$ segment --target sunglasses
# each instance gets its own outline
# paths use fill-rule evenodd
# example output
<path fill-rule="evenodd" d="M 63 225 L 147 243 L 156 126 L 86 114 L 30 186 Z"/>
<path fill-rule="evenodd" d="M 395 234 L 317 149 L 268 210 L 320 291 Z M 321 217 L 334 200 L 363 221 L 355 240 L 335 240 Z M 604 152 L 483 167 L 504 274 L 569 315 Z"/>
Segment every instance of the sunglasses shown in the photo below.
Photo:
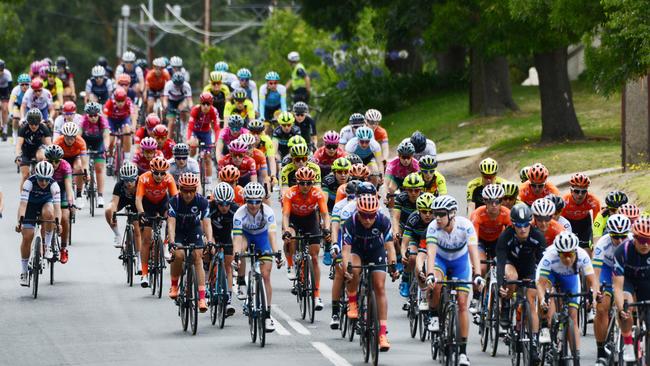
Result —
<path fill-rule="evenodd" d="M 304 113 L 300 113 L 298 114 L 294 114 L 295 117 L 302 117 L 306 115 Z"/>
<path fill-rule="evenodd" d="M 588 190 L 586 189 L 581 189 L 571 188 L 571 191 L 574 193 L 579 195 L 586 194 Z"/>
<path fill-rule="evenodd" d="M 433 214 L 433 210 L 431 209 L 419 209 L 418 211 L 422 214 L 429 215 Z"/>
<path fill-rule="evenodd" d="M 164 171 L 155 171 L 151 173 L 155 176 L 162 176 L 166 175 L 166 172 Z"/>
<path fill-rule="evenodd" d="M 223 82 L 219 81 L 215 81 L 217 82 L 212 82 L 212 85 L 219 85 Z"/>
<path fill-rule="evenodd" d="M 45 178 L 37 178 L 37 181 L 40 183 L 48 183 L 49 181 L 49 179 Z"/>
<path fill-rule="evenodd" d="M 485 204 L 488 205 L 495 205 L 495 206 L 500 204 L 501 202 L 501 200 L 499 199 L 488 199 L 490 200 L 485 200 Z"/>
<path fill-rule="evenodd" d="M 189 158 L 187 157 L 175 157 L 175 160 L 186 160 Z"/>
<path fill-rule="evenodd" d="M 363 219 L 370 220 L 375 218 L 377 214 L 375 213 L 368 213 L 358 212 L 359 216 Z"/>
<path fill-rule="evenodd" d="M 349 170 L 338 170 L 333 172 L 335 172 L 335 174 L 345 175 L 348 175 L 349 174 Z"/>
<path fill-rule="evenodd" d="M 122 181 L 126 183 L 135 183 L 137 179 L 138 178 L 121 178 Z"/>
<path fill-rule="evenodd" d="M 644 245 L 650 245 L 650 238 L 646 237 L 642 237 L 635 235 L 634 238 L 639 244 Z"/>
<path fill-rule="evenodd" d="M 412 156 L 413 155 L 403 155 L 398 157 L 402 160 L 411 160 Z"/>
<path fill-rule="evenodd" d="M 241 128 L 236 128 L 230 127 L 228 128 L 232 131 L 231 132 L 237 133 L 241 131 Z"/>
<path fill-rule="evenodd" d="M 21 87 L 27 87 L 30 85 L 28 84 L 20 84 Z"/>
<path fill-rule="evenodd" d="M 626 234 L 610 234 L 610 238 L 613 239 L 622 240 L 627 238 L 629 236 Z"/>
<path fill-rule="evenodd" d="M 550 216 L 541 216 L 535 215 L 535 220 L 541 222 L 547 222 L 551 221 L 552 217 Z"/>
<path fill-rule="evenodd" d="M 61 159 L 50 159 L 49 162 L 54 165 L 55 164 L 56 164 L 60 163 Z"/>
<path fill-rule="evenodd" d="M 268 81 L 267 83 L 270 85 L 276 85 L 279 83 L 276 81 Z"/>
<path fill-rule="evenodd" d="M 42 89 L 36 89 L 32 91 L 35 93 L 41 93 L 42 91 Z"/>
<path fill-rule="evenodd" d="M 359 140 L 359 143 L 362 144 L 369 144 L 370 142 L 370 140 Z"/>
<path fill-rule="evenodd" d="M 496 176 L 496 174 L 482 174 L 482 177 L 486 179 L 494 179 Z"/>
<path fill-rule="evenodd" d="M 531 183 L 531 187 L 534 188 L 539 189 L 544 188 L 545 184 L 546 183 Z"/>
<path fill-rule="evenodd" d="M 179 191 L 183 194 L 192 194 L 196 193 L 196 190 L 190 190 L 182 189 Z"/>
<path fill-rule="evenodd" d="M 244 154 L 238 153 L 233 153 L 235 154 L 231 154 L 232 158 L 238 158 L 240 159 L 244 157 Z"/>
<path fill-rule="evenodd" d="M 250 80 L 247 78 L 240 78 L 239 80 L 242 82 L 247 82 Z"/>
<path fill-rule="evenodd" d="M 262 200 L 256 199 L 248 199 L 250 200 L 246 200 L 246 203 L 254 205 L 257 205 L 262 203 Z"/>
<path fill-rule="evenodd" d="M 437 217 L 446 217 L 448 214 L 448 212 L 446 211 L 433 211 L 434 216 Z"/>
<path fill-rule="evenodd" d="M 299 180 L 298 185 L 303 186 L 310 186 L 314 184 L 314 182 L 312 181 L 300 181 Z"/>
<path fill-rule="evenodd" d="M 565 258 L 572 258 L 574 256 L 575 252 L 576 251 L 571 251 L 573 252 L 561 252 L 559 253 L 560 257 Z"/>
<path fill-rule="evenodd" d="M 88 114 L 89 119 L 90 118 L 94 118 L 98 117 L 98 114 Z"/>
<path fill-rule="evenodd" d="M 526 228 L 530 226 L 530 222 L 520 223 L 515 222 L 514 224 L 513 222 L 513 226 L 517 228 Z"/>
<path fill-rule="evenodd" d="M 420 193 L 421 191 L 421 189 L 419 188 L 406 188 L 405 191 L 409 193 Z"/>
<path fill-rule="evenodd" d="M 202 106 L 211 106 L 211 103 L 206 103 L 208 102 L 204 103 L 201 103 Z"/>
<path fill-rule="evenodd" d="M 293 160 L 295 162 L 306 162 L 307 160 L 307 158 L 305 157 L 294 157 Z"/>
<path fill-rule="evenodd" d="M 217 201 L 217 205 L 222 206 L 229 206 L 233 203 L 229 201 Z"/>
<path fill-rule="evenodd" d="M 424 174 L 433 174 L 435 171 L 435 169 L 421 169 L 420 172 Z"/>

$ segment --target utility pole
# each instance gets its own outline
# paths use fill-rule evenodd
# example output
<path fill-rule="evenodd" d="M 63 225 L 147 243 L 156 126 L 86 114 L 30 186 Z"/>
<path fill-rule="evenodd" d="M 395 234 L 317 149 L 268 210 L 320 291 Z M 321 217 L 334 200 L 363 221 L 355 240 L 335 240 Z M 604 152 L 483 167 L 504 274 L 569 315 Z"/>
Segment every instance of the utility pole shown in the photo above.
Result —
<path fill-rule="evenodd" d="M 211 8 L 210 10 L 211 0 L 204 0 L 204 51 L 210 47 L 210 36 L 211 14 Z M 203 84 L 207 84 L 208 80 L 209 71 L 208 66 L 210 65 L 206 65 L 203 70 Z"/>

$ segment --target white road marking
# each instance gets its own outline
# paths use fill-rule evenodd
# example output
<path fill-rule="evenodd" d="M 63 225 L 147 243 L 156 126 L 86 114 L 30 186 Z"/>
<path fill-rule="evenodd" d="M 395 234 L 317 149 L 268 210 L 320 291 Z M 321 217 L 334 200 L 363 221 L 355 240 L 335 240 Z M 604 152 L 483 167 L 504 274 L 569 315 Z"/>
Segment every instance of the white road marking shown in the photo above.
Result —
<path fill-rule="evenodd" d="M 272 321 L 273 320 L 275 327 L 277 333 L 282 336 L 291 336 L 291 333 L 275 318 L 271 316 Z"/>
<path fill-rule="evenodd" d="M 275 313 L 281 317 L 298 333 L 304 335 L 309 335 L 312 333 L 300 323 L 292 318 L 280 309 L 280 307 L 274 304 L 271 311 Z"/>
<path fill-rule="evenodd" d="M 335 366 L 352 366 L 348 361 L 338 354 L 328 346 L 324 343 L 320 342 L 311 342 L 312 346 L 316 349 Z"/>

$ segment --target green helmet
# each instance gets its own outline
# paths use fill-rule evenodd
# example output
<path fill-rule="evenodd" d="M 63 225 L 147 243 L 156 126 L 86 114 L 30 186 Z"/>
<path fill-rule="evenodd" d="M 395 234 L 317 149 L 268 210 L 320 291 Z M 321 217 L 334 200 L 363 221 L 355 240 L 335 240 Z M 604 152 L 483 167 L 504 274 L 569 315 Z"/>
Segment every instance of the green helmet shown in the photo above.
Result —
<path fill-rule="evenodd" d="M 305 139 L 300 135 L 293 135 L 287 142 L 287 146 L 290 150 L 293 146 L 301 144 L 307 145 L 307 143 Z"/>
<path fill-rule="evenodd" d="M 292 113 L 290 112 L 283 112 L 278 116 L 277 120 L 280 125 L 290 125 L 294 123 L 295 119 Z"/>
<path fill-rule="evenodd" d="M 430 155 L 423 155 L 419 160 L 419 165 L 420 169 L 429 170 L 431 170 L 437 168 L 438 164 L 438 163 L 435 156 Z"/>
<path fill-rule="evenodd" d="M 433 209 L 433 205 L 435 198 L 436 198 L 434 194 L 430 193 L 427 192 L 422 194 L 417 198 L 416 202 L 416 206 L 418 210 L 431 210 Z"/>
<path fill-rule="evenodd" d="M 425 182 L 419 173 L 409 173 L 411 174 L 407 175 L 403 182 L 402 187 L 405 188 L 420 188 L 424 187 Z"/>
<path fill-rule="evenodd" d="M 290 154 L 292 158 L 295 157 L 307 157 L 308 155 L 309 150 L 307 145 L 305 144 L 299 144 L 292 146 L 290 149 Z"/>
<path fill-rule="evenodd" d="M 519 175 L 520 179 L 522 183 L 526 182 L 528 179 L 528 172 L 530 168 L 529 166 L 525 166 L 520 170 Z"/>
<path fill-rule="evenodd" d="M 507 181 L 504 182 L 500 184 L 503 188 L 505 193 L 503 197 L 514 197 L 518 196 L 519 190 L 519 188 L 517 184 L 513 182 Z"/>
<path fill-rule="evenodd" d="M 332 171 L 347 171 L 351 168 L 352 164 L 351 163 L 348 159 L 344 157 L 340 157 L 335 160 L 332 165 L 331 168 Z"/>
<path fill-rule="evenodd" d="M 493 175 L 497 173 L 498 171 L 498 164 L 494 159 L 490 158 L 486 158 L 480 162 L 479 167 L 480 172 L 485 175 Z"/>

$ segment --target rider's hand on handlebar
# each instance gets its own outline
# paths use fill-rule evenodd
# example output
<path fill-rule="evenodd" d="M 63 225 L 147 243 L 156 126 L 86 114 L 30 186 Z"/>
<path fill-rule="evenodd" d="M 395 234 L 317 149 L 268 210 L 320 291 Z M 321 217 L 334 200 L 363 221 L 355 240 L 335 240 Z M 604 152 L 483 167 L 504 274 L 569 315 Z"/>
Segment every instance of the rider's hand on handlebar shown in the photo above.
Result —
<path fill-rule="evenodd" d="M 431 273 L 427 275 L 426 283 L 428 287 L 433 288 L 436 282 L 435 274 Z"/>
<path fill-rule="evenodd" d="M 285 230 L 282 235 L 282 239 L 285 241 L 286 241 L 291 238 L 292 234 L 290 232 Z"/>
<path fill-rule="evenodd" d="M 284 260 L 282 256 L 282 252 L 281 251 L 277 251 L 275 254 L 275 258 L 277 267 L 278 269 L 282 267 L 284 263 Z"/>

